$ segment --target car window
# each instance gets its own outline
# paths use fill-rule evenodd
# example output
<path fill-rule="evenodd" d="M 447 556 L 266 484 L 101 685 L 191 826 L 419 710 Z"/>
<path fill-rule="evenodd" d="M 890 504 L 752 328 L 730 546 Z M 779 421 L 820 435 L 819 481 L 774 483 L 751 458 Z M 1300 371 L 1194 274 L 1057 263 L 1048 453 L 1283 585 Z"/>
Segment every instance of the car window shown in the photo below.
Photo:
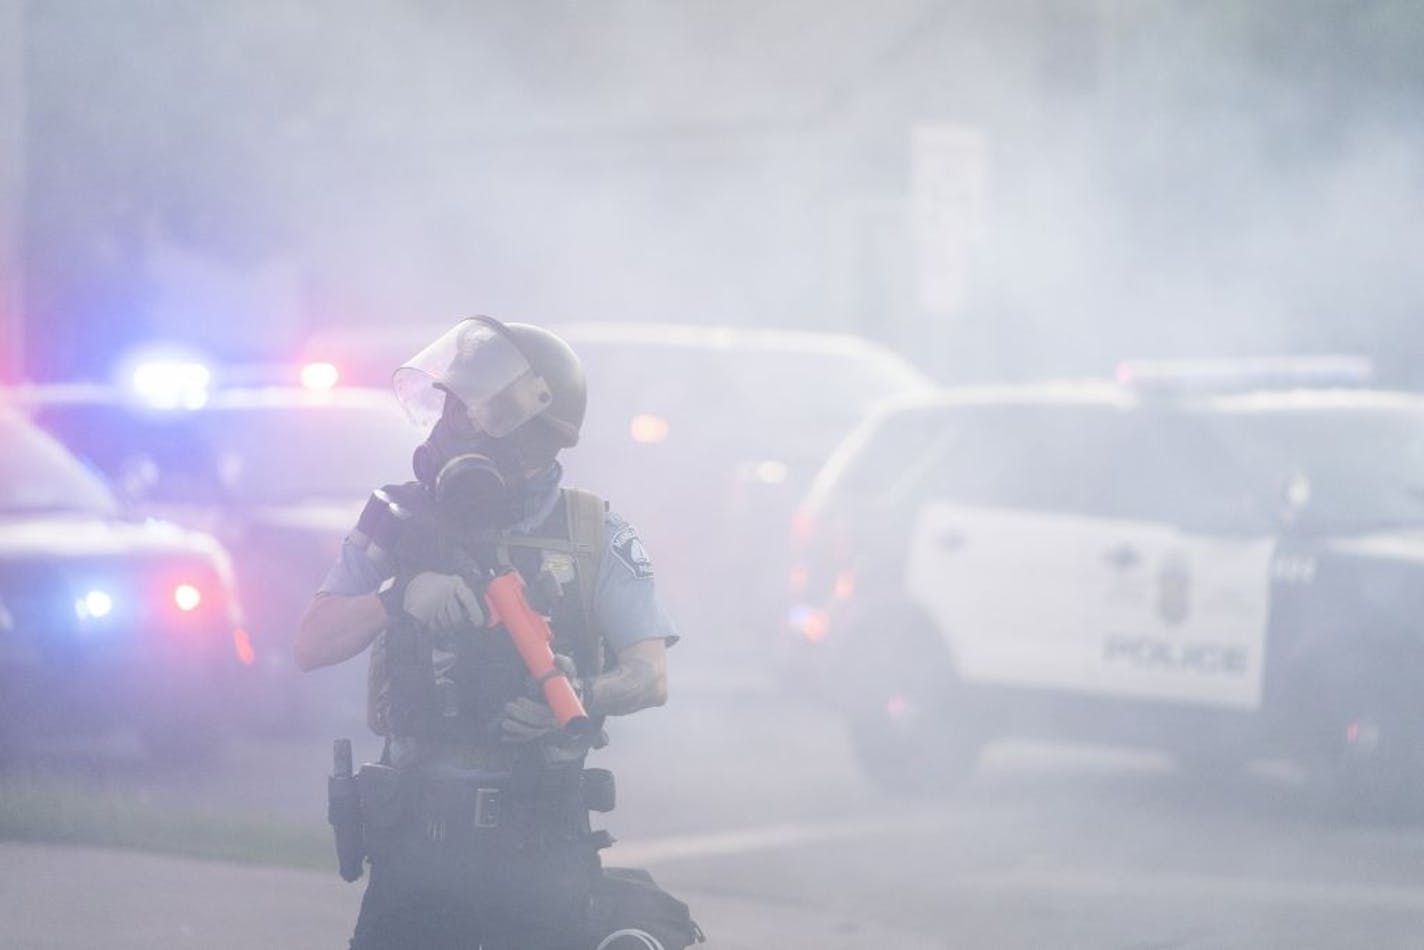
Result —
<path fill-rule="evenodd" d="M 218 409 L 197 414 L 194 425 L 205 456 L 215 466 L 219 481 L 234 498 L 246 504 L 280 504 L 304 501 L 357 502 L 379 485 L 411 479 L 410 458 L 422 435 L 393 405 L 389 412 L 373 407 L 331 407 Z"/>
<path fill-rule="evenodd" d="M 1258 493 L 1283 507 L 1286 484 L 1293 478 L 1304 477 L 1308 492 L 1296 517 L 1301 525 L 1325 531 L 1361 531 L 1395 526 L 1424 524 L 1424 413 L 1410 409 L 1305 409 L 1286 411 L 1215 414 L 1202 422 L 1249 475 Z"/>
<path fill-rule="evenodd" d="M 1083 511 L 1100 517 L 1160 522 L 1197 530 L 1224 531 L 1263 531 L 1270 525 L 1267 510 L 1237 463 L 1201 429 L 1191 414 L 1151 409 L 1128 412 L 1102 410 L 1081 433 Z"/>
<path fill-rule="evenodd" d="M 133 497 L 146 502 L 177 505 L 280 504 L 311 500 L 360 501 L 373 487 L 410 478 L 409 458 L 421 435 L 398 410 L 380 411 L 379 407 L 308 407 L 272 406 L 157 412 L 110 405 L 51 405 L 36 411 L 36 420 Z"/>
<path fill-rule="evenodd" d="M 78 403 L 44 405 L 35 410 L 34 419 L 66 445 L 77 456 L 100 471 L 129 497 L 180 503 L 212 503 L 222 493 L 215 477 L 216 461 L 203 440 L 195 433 L 189 413 L 140 411 L 109 404 Z"/>
<path fill-rule="evenodd" d="M 1075 407 L 1013 405 L 1005 406 L 967 407 L 958 411 L 926 479 L 936 497 L 961 504 L 1036 510 L 1072 512 L 1079 508 L 1083 466 L 1082 449 L 1085 429 L 1092 424 L 1092 412 Z"/>
<path fill-rule="evenodd" d="M 832 463 L 837 467 L 833 489 L 836 493 L 878 499 L 893 490 L 906 475 L 921 468 L 924 460 L 935 452 L 937 445 L 949 436 L 950 420 L 943 408 L 902 410 L 886 415 L 855 434 L 852 444 L 839 451 Z"/>
<path fill-rule="evenodd" d="M 48 512 L 78 512 L 114 515 L 117 507 L 112 495 L 100 479 L 88 471 L 59 444 L 33 426 L 10 414 L 0 414 L 0 511 L 9 513 Z"/>

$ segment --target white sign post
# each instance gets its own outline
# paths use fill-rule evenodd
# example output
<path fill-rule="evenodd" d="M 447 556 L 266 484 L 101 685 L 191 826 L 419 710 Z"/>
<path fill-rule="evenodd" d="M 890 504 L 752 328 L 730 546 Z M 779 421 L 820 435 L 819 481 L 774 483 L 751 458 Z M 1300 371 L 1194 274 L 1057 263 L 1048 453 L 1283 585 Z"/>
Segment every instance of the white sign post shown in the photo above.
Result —
<path fill-rule="evenodd" d="M 969 291 L 974 252 L 983 236 L 987 212 L 987 193 L 989 161 L 987 136 L 979 129 L 949 124 L 920 124 L 913 127 L 911 134 L 910 212 L 915 261 L 916 303 L 930 314 L 953 314 L 963 307 Z"/>
<path fill-rule="evenodd" d="M 25 180 L 25 102 L 23 25 L 23 4 L 18 0 L 0 0 L 0 379 L 16 380 L 21 372 L 21 357 L 23 348 L 21 223 Z"/>

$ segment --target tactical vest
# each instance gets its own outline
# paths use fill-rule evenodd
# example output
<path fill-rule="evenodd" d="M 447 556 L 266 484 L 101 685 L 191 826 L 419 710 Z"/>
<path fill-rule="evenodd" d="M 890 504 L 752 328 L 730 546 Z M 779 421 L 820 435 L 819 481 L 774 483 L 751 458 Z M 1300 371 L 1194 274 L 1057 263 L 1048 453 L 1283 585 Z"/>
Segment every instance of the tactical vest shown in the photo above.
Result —
<path fill-rule="evenodd" d="M 400 583 L 425 570 L 466 575 L 510 565 L 521 573 L 531 605 L 550 619 L 555 651 L 573 658 L 582 677 L 602 672 L 608 660 L 593 608 L 596 580 L 605 542 L 606 503 L 593 493 L 563 488 L 551 514 L 529 534 L 492 530 L 458 536 L 439 517 L 429 493 L 418 482 L 378 489 L 367 504 L 355 533 L 375 562 Z M 470 626 L 439 640 L 413 623 L 393 620 L 371 645 L 367 711 L 368 725 L 378 736 L 478 746 L 494 742 L 494 730 L 506 702 L 528 693 L 530 678 L 505 629 Z"/>

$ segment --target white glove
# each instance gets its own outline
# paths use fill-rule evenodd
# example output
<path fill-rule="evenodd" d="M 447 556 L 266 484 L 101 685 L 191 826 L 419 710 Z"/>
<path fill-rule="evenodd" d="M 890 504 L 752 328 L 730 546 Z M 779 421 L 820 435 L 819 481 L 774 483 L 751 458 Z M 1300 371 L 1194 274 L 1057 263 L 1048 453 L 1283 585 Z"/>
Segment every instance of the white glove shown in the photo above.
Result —
<path fill-rule="evenodd" d="M 403 598 L 403 609 L 424 627 L 437 634 L 447 634 L 467 623 L 482 627 L 486 619 L 478 597 L 460 576 L 431 572 L 423 572 L 413 576 L 406 586 Z"/>
<path fill-rule="evenodd" d="M 536 686 L 529 696 L 523 696 L 506 704 L 500 724 L 501 737 L 506 741 L 519 743 L 533 741 L 560 729 L 557 718 Z M 562 654 L 555 654 L 554 660 L 556 668 L 571 680 L 576 692 L 582 694 L 581 684 L 577 677 L 577 667 L 572 658 Z"/>
<path fill-rule="evenodd" d="M 521 697 L 506 704 L 500 724 L 501 735 L 504 740 L 510 742 L 528 742 L 542 737 L 559 729 L 559 725 L 553 711 L 545 702 L 527 697 Z"/>

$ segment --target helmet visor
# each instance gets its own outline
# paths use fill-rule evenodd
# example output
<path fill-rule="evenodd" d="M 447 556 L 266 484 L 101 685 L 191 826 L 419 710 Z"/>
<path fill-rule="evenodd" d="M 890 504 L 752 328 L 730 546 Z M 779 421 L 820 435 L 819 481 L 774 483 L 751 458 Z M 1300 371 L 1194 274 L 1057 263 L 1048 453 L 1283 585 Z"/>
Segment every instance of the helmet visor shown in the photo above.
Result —
<path fill-rule="evenodd" d="M 547 409 L 553 397 L 545 380 L 534 371 L 501 324 L 488 317 L 467 317 L 396 370 L 392 381 L 397 396 L 411 418 L 421 426 L 433 425 L 442 412 L 447 392 L 463 401 L 475 426 L 490 435 L 499 439 Z"/>

